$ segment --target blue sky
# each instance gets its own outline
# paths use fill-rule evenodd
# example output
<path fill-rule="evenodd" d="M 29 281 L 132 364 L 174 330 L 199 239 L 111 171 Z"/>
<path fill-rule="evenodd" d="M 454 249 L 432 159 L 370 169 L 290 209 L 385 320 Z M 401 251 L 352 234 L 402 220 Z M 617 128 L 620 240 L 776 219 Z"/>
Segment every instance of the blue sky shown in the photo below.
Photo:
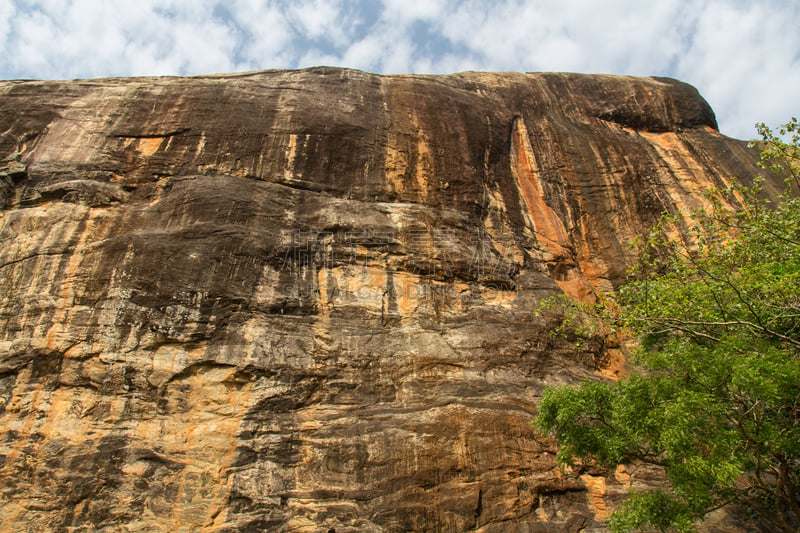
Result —
<path fill-rule="evenodd" d="M 800 1 L 791 0 L 423 0 L 0 0 L 0 79 L 32 78 L 55 79 L 137 75 L 184 75 L 320 65 L 342 66 L 382 73 L 447 73 L 468 70 L 513 71 L 556 71 L 671 76 L 695 85 L 715 109 L 723 133 L 740 138 L 755 137 L 754 123 L 762 121 L 774 126 L 800 114 Z"/>

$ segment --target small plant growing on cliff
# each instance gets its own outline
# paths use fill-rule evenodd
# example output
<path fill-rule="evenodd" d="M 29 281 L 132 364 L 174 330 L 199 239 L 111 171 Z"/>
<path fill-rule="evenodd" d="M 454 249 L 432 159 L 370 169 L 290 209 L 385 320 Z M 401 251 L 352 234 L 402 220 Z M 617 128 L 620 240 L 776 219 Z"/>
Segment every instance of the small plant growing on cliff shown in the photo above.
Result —
<path fill-rule="evenodd" d="M 697 224 L 691 239 L 667 239 L 661 230 L 653 232 L 632 279 L 613 299 L 616 326 L 637 338 L 636 372 L 614 383 L 585 382 L 581 385 L 546 389 L 535 424 L 540 431 L 553 435 L 559 444 L 558 458 L 561 462 L 592 461 L 609 467 L 629 463 L 647 463 L 663 467 L 669 485 L 664 489 L 633 492 L 608 521 L 613 531 L 665 530 L 694 531 L 696 521 L 713 510 L 732 505 L 746 508 L 754 523 L 765 530 L 795 532 L 800 529 L 800 199 L 797 195 L 800 172 L 800 129 L 795 118 L 776 134 L 761 124 L 762 167 L 779 170 L 788 178 L 786 192 L 772 203 L 763 199 L 757 182 L 753 187 L 712 193 L 712 209 L 696 215 Z M 722 206 L 726 193 L 743 207 L 733 213 Z"/>

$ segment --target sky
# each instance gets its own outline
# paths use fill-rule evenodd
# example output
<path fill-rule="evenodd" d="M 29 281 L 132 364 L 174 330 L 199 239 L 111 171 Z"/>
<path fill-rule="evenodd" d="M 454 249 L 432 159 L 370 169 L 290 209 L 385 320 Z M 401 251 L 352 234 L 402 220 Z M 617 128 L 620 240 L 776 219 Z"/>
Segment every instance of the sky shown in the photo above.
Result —
<path fill-rule="evenodd" d="M 0 0 L 0 79 L 62 79 L 150 75 L 188 75 L 327 65 L 353 68 L 379 73 L 450 73 L 468 70 L 501 71 L 558 71 L 673 77 L 694 85 L 714 108 L 723 134 L 745 139 L 755 138 L 755 122 L 776 126 L 800 114 L 800 0 L 241 0 Z"/>

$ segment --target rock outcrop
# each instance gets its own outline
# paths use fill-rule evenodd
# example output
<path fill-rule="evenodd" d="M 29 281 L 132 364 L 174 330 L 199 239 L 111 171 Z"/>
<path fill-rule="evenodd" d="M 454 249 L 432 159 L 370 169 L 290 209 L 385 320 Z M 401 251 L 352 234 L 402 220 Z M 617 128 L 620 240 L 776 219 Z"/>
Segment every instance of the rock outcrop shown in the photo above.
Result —
<path fill-rule="evenodd" d="M 713 112 L 694 88 L 673 80 L 563 74 L 468 73 L 445 76 L 380 76 L 337 68 L 202 77 L 0 82 L 0 531 L 587 531 L 595 529 L 632 482 L 627 472 L 559 471 L 552 444 L 532 433 L 531 420 L 543 386 L 615 371 L 615 356 L 597 339 L 564 338 L 550 333 L 558 319 L 533 313 L 543 297 L 563 292 L 584 298 L 619 285 L 633 254 L 628 244 L 667 210 L 684 213 L 703 204 L 703 189 L 756 175 L 755 152 L 718 132 Z"/>

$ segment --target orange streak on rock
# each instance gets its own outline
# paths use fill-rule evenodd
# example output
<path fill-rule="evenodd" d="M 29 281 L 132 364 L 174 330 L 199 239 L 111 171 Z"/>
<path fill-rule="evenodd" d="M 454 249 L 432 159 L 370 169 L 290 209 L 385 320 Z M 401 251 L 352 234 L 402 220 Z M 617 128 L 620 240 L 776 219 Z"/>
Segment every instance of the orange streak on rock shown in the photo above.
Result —
<path fill-rule="evenodd" d="M 566 229 L 556 213 L 548 206 L 544 198 L 544 192 L 538 176 L 539 172 L 529 139 L 527 129 L 522 119 L 518 117 L 514 121 L 511 148 L 511 169 L 526 208 L 525 214 L 539 242 L 551 253 L 556 256 L 565 254 L 564 247 L 569 241 Z"/>
<path fill-rule="evenodd" d="M 190 388 L 188 399 L 189 411 L 183 418 L 184 423 L 169 424 L 165 431 L 172 433 L 176 443 L 181 441 L 174 437 L 184 436 L 184 466 L 178 486 L 177 505 L 172 521 L 171 531 L 190 531 L 211 530 L 225 521 L 227 499 L 230 491 L 230 468 L 236 455 L 237 437 L 242 416 L 248 409 L 252 382 L 237 383 L 236 369 L 222 367 L 194 373 L 187 378 Z"/>
<path fill-rule="evenodd" d="M 605 520 L 608 516 L 609 512 L 604 498 L 606 494 L 606 483 L 603 477 L 590 476 L 589 474 L 580 476 L 586 487 L 589 507 L 594 511 L 595 520 Z"/>
<path fill-rule="evenodd" d="M 141 138 L 138 142 L 137 149 L 143 156 L 148 157 L 153 155 L 160 147 L 163 142 L 164 137 L 154 137 L 150 138 Z"/>

